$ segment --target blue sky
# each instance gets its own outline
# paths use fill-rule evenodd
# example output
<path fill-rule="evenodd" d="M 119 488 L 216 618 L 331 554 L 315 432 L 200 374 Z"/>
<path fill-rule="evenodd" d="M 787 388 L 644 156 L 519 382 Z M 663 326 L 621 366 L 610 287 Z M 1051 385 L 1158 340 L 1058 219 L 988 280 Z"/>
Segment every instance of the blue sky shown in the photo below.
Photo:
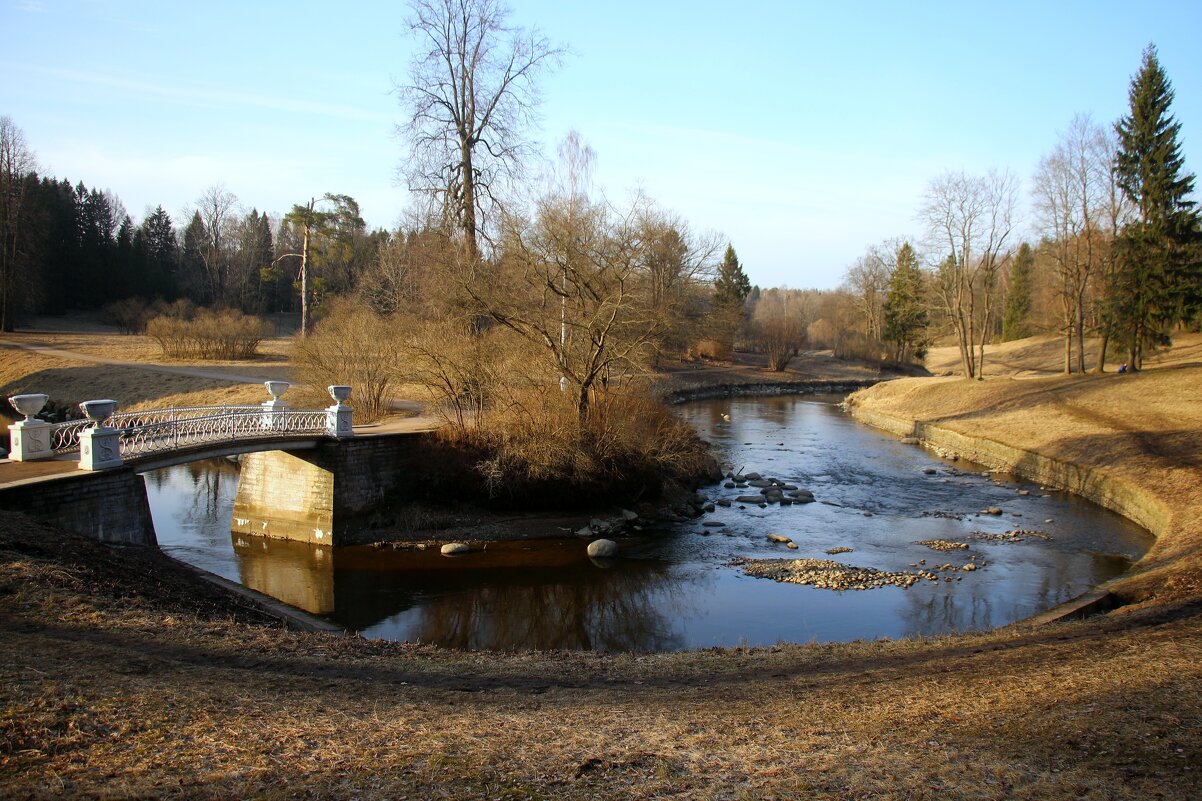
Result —
<path fill-rule="evenodd" d="M 1146 43 L 1155 42 L 1176 91 L 1174 113 L 1182 124 L 1187 170 L 1202 171 L 1202 2 L 830 3 L 512 0 L 513 23 L 536 27 L 572 51 L 558 71 L 543 81 L 542 126 L 535 134 L 549 156 L 569 130 L 577 129 L 598 154 L 596 182 L 616 202 L 640 188 L 700 231 L 717 231 L 733 243 L 755 284 L 831 288 L 865 247 L 888 237 L 921 233 L 914 216 L 926 183 L 944 170 L 1011 169 L 1026 185 L 1040 157 L 1077 112 L 1109 124 L 1125 111 L 1127 87 Z M 136 219 L 160 203 L 178 220 L 206 187 L 221 183 L 246 206 L 279 213 L 324 191 L 351 194 L 372 227 L 393 227 L 410 201 L 395 175 L 404 148 L 392 131 L 403 118 L 392 89 L 406 74 L 411 45 L 404 35 L 402 2 L 174 2 L 135 0 L 0 0 L 0 111 L 23 129 L 45 172 L 116 192 Z"/>

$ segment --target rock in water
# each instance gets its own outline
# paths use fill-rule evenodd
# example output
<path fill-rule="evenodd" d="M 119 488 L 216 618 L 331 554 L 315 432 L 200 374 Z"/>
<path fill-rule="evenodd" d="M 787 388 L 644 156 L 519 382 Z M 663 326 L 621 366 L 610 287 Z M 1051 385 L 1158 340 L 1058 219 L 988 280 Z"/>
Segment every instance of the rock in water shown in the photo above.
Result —
<path fill-rule="evenodd" d="M 606 539 L 597 539 L 589 544 L 587 550 L 588 556 L 595 558 L 605 558 L 617 556 L 617 545 L 614 541 Z"/>
<path fill-rule="evenodd" d="M 446 543 L 441 548 L 441 553 L 447 556 L 464 554 L 470 551 L 470 547 L 467 544 L 455 542 L 453 543 Z"/>

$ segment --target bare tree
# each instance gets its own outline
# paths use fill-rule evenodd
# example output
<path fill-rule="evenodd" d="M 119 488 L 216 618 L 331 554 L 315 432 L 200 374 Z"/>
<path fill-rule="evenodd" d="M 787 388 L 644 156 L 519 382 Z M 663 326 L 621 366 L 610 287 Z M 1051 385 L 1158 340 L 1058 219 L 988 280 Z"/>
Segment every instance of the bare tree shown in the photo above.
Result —
<path fill-rule="evenodd" d="M 983 176 L 971 176 L 962 171 L 945 173 L 928 184 L 920 214 L 930 234 L 932 252 L 945 254 L 939 265 L 936 285 L 938 295 L 957 338 L 963 368 L 967 377 L 981 377 L 984 363 L 984 350 L 992 322 L 993 302 L 999 274 L 1009 257 L 1008 242 L 1015 226 L 1016 180 L 1010 173 L 991 171 Z"/>
<path fill-rule="evenodd" d="M 1108 243 L 1106 216 L 1113 182 L 1106 133 L 1086 115 L 1076 115 L 1052 151 L 1042 158 L 1035 175 L 1033 191 L 1038 224 L 1046 240 L 1057 273 L 1057 294 L 1060 302 L 1062 327 L 1064 334 L 1064 373 L 1069 374 L 1073 369 L 1073 343 L 1076 339 L 1076 365 L 1079 372 L 1085 371 L 1084 341 L 1087 293 L 1092 279 L 1101 266 Z"/>
<path fill-rule="evenodd" d="M 23 247 L 22 234 L 27 177 L 37 169 L 33 151 L 28 146 L 23 132 L 9 116 L 0 116 L 0 331 L 11 331 L 15 324 L 15 300 L 22 283 L 18 261 Z"/>
<path fill-rule="evenodd" d="M 231 247 L 236 223 L 237 197 L 226 189 L 222 183 L 207 188 L 196 203 L 196 211 L 200 216 L 205 237 L 198 247 L 199 256 L 204 269 L 212 302 L 219 307 L 227 304 L 227 286 L 231 263 Z"/>
<path fill-rule="evenodd" d="M 896 254 L 904 239 L 894 238 L 872 246 L 848 269 L 842 286 L 857 300 L 864 325 L 864 334 L 871 340 L 881 342 L 882 337 L 884 306 L 889 286 L 889 278 L 896 265 Z"/>
<path fill-rule="evenodd" d="M 788 365 L 798 354 L 807 341 L 807 299 L 805 293 L 785 288 L 775 288 L 764 291 L 756 307 L 753 320 L 753 328 L 757 343 L 768 357 L 768 370 L 775 372 L 784 371 Z"/>
<path fill-rule="evenodd" d="M 642 254 L 637 209 L 619 215 L 604 204 L 595 203 L 584 206 L 552 195 L 539 201 L 536 220 L 529 223 L 510 216 L 506 222 L 500 281 L 469 281 L 468 287 L 491 318 L 541 349 L 560 377 L 563 388 L 573 393 L 581 427 L 588 421 L 591 394 L 611 379 L 644 369 L 663 322 L 649 310 L 639 291 L 638 270 Z"/>
<path fill-rule="evenodd" d="M 427 194 L 463 236 L 466 260 L 473 263 L 480 255 L 479 240 L 490 209 L 504 185 L 516 175 L 531 147 L 525 135 L 538 101 L 536 77 L 564 53 L 540 33 L 507 26 L 508 11 L 496 0 L 412 0 L 409 27 L 419 46 L 411 64 L 408 83 L 397 87 L 409 120 L 397 130 L 408 139 L 411 154 L 401 169 L 411 191 Z"/>

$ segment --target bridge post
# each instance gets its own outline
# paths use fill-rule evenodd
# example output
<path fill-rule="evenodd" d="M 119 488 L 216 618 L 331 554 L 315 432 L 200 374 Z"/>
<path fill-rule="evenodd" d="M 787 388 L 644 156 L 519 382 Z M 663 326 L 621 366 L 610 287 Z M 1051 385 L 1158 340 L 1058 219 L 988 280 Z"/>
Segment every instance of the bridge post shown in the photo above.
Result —
<path fill-rule="evenodd" d="M 351 387 L 344 385 L 332 385 L 327 388 L 331 396 L 335 400 L 335 404 L 326 409 L 327 414 L 326 431 L 327 436 L 338 438 L 354 437 L 352 416 L 353 412 L 351 407 L 344 402 L 350 397 Z"/>
<path fill-rule="evenodd" d="M 25 415 L 25 419 L 9 426 L 10 438 L 10 451 L 9 458 L 15 461 L 28 461 L 51 458 L 53 454 L 50 434 L 51 424 L 33 418 L 41 410 L 49 398 L 47 394 L 24 394 L 10 397 L 9 402 L 21 414 Z"/>
<path fill-rule="evenodd" d="M 80 469 L 92 471 L 118 467 L 123 464 L 120 452 L 120 433 L 117 429 L 107 426 L 103 423 L 112 415 L 116 408 L 117 402 L 113 400 L 93 400 L 81 402 L 79 406 L 94 424 L 80 433 Z"/>

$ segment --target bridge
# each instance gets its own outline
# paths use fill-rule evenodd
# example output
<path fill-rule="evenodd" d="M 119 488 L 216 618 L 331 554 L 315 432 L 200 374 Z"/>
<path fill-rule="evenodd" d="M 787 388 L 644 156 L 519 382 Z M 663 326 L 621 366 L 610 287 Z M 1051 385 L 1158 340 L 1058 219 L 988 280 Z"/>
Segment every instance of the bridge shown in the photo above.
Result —
<path fill-rule="evenodd" d="M 8 460 L 0 459 L 0 509 L 19 510 L 105 542 L 151 545 L 156 542 L 142 475 L 163 467 L 217 456 L 243 454 L 233 530 L 327 545 L 367 542 L 392 507 L 421 499 L 425 489 L 413 478 L 422 474 L 432 459 L 429 419 L 414 418 L 354 432 L 348 385 L 328 388 L 335 404 L 325 409 L 290 409 L 280 399 L 285 382 L 267 382 L 273 399 L 260 405 L 191 407 L 117 413 L 115 400 L 87 401 L 80 405 L 88 419 L 53 424 L 34 417 L 46 402 L 46 395 L 16 396 L 9 400 L 27 418 L 9 426 L 12 452 Z"/>
<path fill-rule="evenodd" d="M 78 453 L 79 468 L 91 471 L 113 469 L 127 464 L 152 461 L 161 467 L 182 460 L 262 450 L 270 443 L 298 446 L 311 445 L 321 438 L 343 439 L 354 436 L 351 407 L 346 404 L 352 388 L 341 384 L 327 388 L 335 403 L 326 409 L 294 410 L 280 399 L 289 386 L 285 381 L 264 382 L 273 399 L 259 405 L 178 407 L 116 414 L 116 400 L 88 400 L 79 405 L 86 418 L 52 424 L 35 418 L 49 398 L 42 393 L 12 396 L 10 403 L 26 418 L 9 427 L 11 451 L 9 458 L 14 461 L 31 461 L 68 458 Z"/>

